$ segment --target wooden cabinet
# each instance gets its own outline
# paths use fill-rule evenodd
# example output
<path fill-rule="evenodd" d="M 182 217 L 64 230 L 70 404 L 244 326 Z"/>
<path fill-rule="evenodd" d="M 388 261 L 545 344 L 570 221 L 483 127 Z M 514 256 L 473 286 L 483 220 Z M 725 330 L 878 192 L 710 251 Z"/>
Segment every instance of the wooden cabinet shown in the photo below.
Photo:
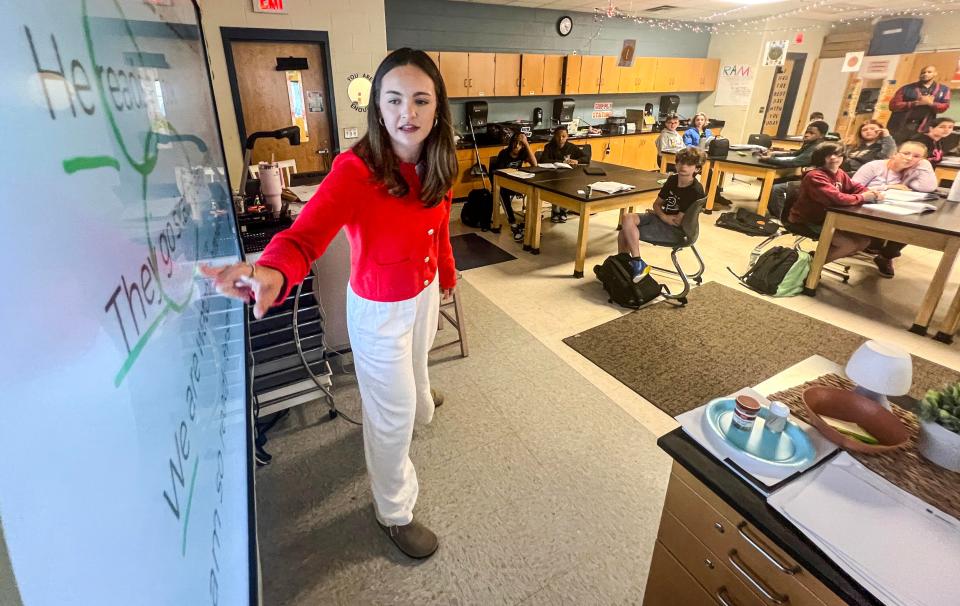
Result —
<path fill-rule="evenodd" d="M 623 149 L 620 163 L 630 167 L 645 170 L 658 170 L 656 162 L 657 154 L 655 142 L 658 135 L 652 134 L 643 134 L 623 137 Z"/>
<path fill-rule="evenodd" d="M 590 145 L 591 149 L 591 161 L 608 162 L 607 155 L 608 138 L 604 137 L 599 138 L 591 138 L 582 143 L 585 144 Z M 578 140 L 576 144 L 581 144 Z"/>
<path fill-rule="evenodd" d="M 517 96 L 520 92 L 521 64 L 521 55 L 513 53 L 495 53 L 495 77 L 493 95 L 498 96 Z"/>
<path fill-rule="evenodd" d="M 565 61 L 563 87 L 563 93 L 567 95 L 576 94 L 580 94 L 580 76 L 581 72 L 582 56 L 578 55 L 567 55 Z"/>
<path fill-rule="evenodd" d="M 607 140 L 605 152 L 605 158 L 603 161 L 615 164 L 623 164 L 624 137 L 612 137 Z"/>
<path fill-rule="evenodd" d="M 426 54 L 432 59 L 435 64 L 439 67 L 439 57 L 440 53 L 437 51 L 426 51 Z"/>
<path fill-rule="evenodd" d="M 579 77 L 579 94 L 597 94 L 599 91 L 603 56 L 586 55 L 581 57 L 581 65 Z"/>
<path fill-rule="evenodd" d="M 717 59 L 704 58 L 699 60 L 701 64 L 699 84 L 697 91 L 715 91 L 717 83 L 720 61 Z"/>
<path fill-rule="evenodd" d="M 483 187 L 481 177 L 472 175 L 472 169 L 476 162 L 476 155 L 474 149 L 460 149 L 456 151 L 458 166 L 458 171 L 452 188 L 454 198 L 465 198 L 472 189 Z M 501 148 L 497 147 L 485 147 L 479 149 L 480 159 L 483 165 L 488 168 L 490 164 L 490 160 L 498 154 Z M 487 188 L 491 186 L 490 180 L 487 178 Z"/>
<path fill-rule="evenodd" d="M 650 92 L 654 90 L 654 86 L 657 58 L 643 57 L 634 58 L 634 63 L 632 67 L 628 68 L 621 68 L 618 92 L 623 93 Z"/>
<path fill-rule="evenodd" d="M 563 79 L 564 55 L 544 55 L 543 82 L 542 89 L 540 94 L 547 95 L 560 95 L 563 89 Z"/>
<path fill-rule="evenodd" d="M 673 556 L 667 548 L 658 540 L 655 546 L 651 563 L 647 584 L 645 588 L 643 606 L 699 605 L 716 603 L 711 597 Z"/>
<path fill-rule="evenodd" d="M 602 56 L 599 86 L 599 93 L 603 94 L 619 92 L 620 73 L 625 69 L 618 67 L 619 56 Z"/>
<path fill-rule="evenodd" d="M 917 80 L 920 70 L 929 65 L 936 67 L 938 74 L 938 82 L 947 84 L 949 88 L 954 88 L 951 84 L 952 76 L 957 72 L 958 60 L 960 57 L 960 51 L 940 51 L 942 52 L 920 53 L 916 54 L 913 64 L 914 70 L 909 79 L 905 79 L 904 83 Z"/>
<path fill-rule="evenodd" d="M 679 79 L 679 70 L 683 60 L 676 58 L 664 58 L 662 57 L 657 59 L 657 63 L 654 84 L 654 91 L 667 93 L 677 91 Z"/>
<path fill-rule="evenodd" d="M 494 92 L 495 58 L 494 53 L 439 52 L 439 67 L 446 86 L 449 97 L 480 97 L 491 96 Z"/>
<path fill-rule="evenodd" d="M 520 73 L 520 94 L 523 96 L 538 95 L 542 94 L 544 82 L 544 55 L 530 54 L 524 54 L 522 57 Z"/>
<path fill-rule="evenodd" d="M 776 546 L 763 534 L 682 467 L 675 463 L 669 484 L 657 542 L 669 554 L 662 554 L 656 568 L 652 566 L 648 587 L 655 589 L 652 594 L 655 598 L 663 585 L 676 586 L 668 579 L 655 579 L 652 575 L 664 572 L 686 580 L 675 568 L 661 560 L 668 555 L 712 598 L 707 603 L 722 603 L 718 595 L 727 594 L 721 599 L 740 605 L 782 603 L 797 606 L 841 606 L 843 601 Z M 645 604 L 656 604 L 645 600 Z"/>
<path fill-rule="evenodd" d="M 469 95 L 469 53 L 459 52 L 443 52 L 438 54 L 440 71 L 444 81 L 447 91 L 448 97 L 465 97 Z"/>

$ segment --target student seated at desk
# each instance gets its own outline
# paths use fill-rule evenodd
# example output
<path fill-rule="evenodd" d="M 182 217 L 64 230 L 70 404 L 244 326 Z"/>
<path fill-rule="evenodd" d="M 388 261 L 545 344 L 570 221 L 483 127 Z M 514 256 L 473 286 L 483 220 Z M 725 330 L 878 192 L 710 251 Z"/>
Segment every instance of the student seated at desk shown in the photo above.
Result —
<path fill-rule="evenodd" d="M 896 141 L 878 120 L 868 120 L 859 127 L 857 134 L 857 146 L 853 149 L 848 151 L 843 167 L 844 170 L 851 174 L 855 173 L 861 166 L 876 160 L 881 160 L 892 157 L 897 151 Z"/>
<path fill-rule="evenodd" d="M 704 189 L 696 177 L 706 158 L 705 151 L 692 147 L 687 147 L 676 153 L 676 174 L 670 175 L 661 189 L 652 209 L 642 213 L 629 213 L 624 216 L 621 230 L 618 236 L 618 252 L 628 252 L 632 258 L 630 262 L 634 283 L 638 282 L 649 273 L 649 267 L 640 257 L 639 246 L 640 240 L 668 241 L 675 239 L 679 242 L 684 236 L 679 227 L 685 213 L 693 203 L 705 196 Z"/>
<path fill-rule="evenodd" d="M 872 190 L 903 189 L 928 193 L 937 189 L 938 181 L 932 166 L 926 158 L 928 149 L 918 141 L 908 141 L 901 144 L 896 154 L 888 160 L 875 160 L 864 165 L 853 175 L 852 180 Z M 900 256 L 905 244 L 892 241 L 873 239 L 867 251 L 876 253 L 874 259 L 881 276 L 888 278 L 894 278 L 893 259 Z"/>
<path fill-rule="evenodd" d="M 656 140 L 656 147 L 659 154 L 665 151 L 676 151 L 685 148 L 684 136 L 677 131 L 679 124 L 679 117 L 675 114 L 671 114 L 665 118 L 664 126 Z"/>
<path fill-rule="evenodd" d="M 517 132 L 512 135 L 507 147 L 500 151 L 495 160 L 495 169 L 514 168 L 520 168 L 525 162 L 532 166 L 537 166 L 537 161 L 530 147 L 526 137 L 523 133 Z M 516 221 L 511 199 L 515 195 L 521 195 L 514 191 L 501 187 L 500 192 L 501 199 L 513 234 L 514 240 L 518 242 L 523 240 L 524 230 L 524 224 Z"/>
<path fill-rule="evenodd" d="M 931 121 L 927 133 L 914 136 L 911 140 L 923 143 L 927 148 L 929 161 L 935 167 L 941 162 L 944 155 L 942 147 L 942 140 L 951 134 L 955 125 L 954 119 L 947 117 L 940 117 Z"/>
<path fill-rule="evenodd" d="M 803 135 L 803 142 L 800 149 L 780 152 L 762 152 L 757 154 L 758 159 L 765 163 L 785 167 L 801 167 L 813 165 L 812 155 L 818 144 L 822 143 L 829 129 L 829 125 L 823 121 L 814 121 L 807 126 Z"/>
<path fill-rule="evenodd" d="M 686 146 L 699 146 L 702 139 L 710 138 L 714 136 L 711 130 L 707 126 L 708 121 L 707 116 L 703 113 L 698 113 L 693 116 L 692 126 L 686 130 L 683 136 L 683 141 Z"/>
<path fill-rule="evenodd" d="M 871 191 L 864 186 L 853 181 L 841 168 L 844 158 L 842 145 L 836 143 L 828 142 L 818 146 L 811 156 L 815 168 L 806 173 L 801 182 L 799 197 L 790 210 L 789 223 L 805 225 L 814 232 L 819 233 L 825 220 L 827 209 L 839 206 L 855 206 L 884 199 L 883 191 Z M 833 235 L 827 255 L 826 262 L 830 262 L 866 249 L 871 243 L 870 237 L 839 230 Z"/>
<path fill-rule="evenodd" d="M 551 141 L 547 143 L 542 151 L 540 161 L 545 163 L 562 162 L 572 165 L 577 165 L 584 155 L 580 147 L 568 141 L 569 135 L 566 125 L 560 125 L 554 131 Z M 555 223 L 564 223 L 567 219 L 567 210 L 553 205 L 551 212 L 551 221 Z"/>

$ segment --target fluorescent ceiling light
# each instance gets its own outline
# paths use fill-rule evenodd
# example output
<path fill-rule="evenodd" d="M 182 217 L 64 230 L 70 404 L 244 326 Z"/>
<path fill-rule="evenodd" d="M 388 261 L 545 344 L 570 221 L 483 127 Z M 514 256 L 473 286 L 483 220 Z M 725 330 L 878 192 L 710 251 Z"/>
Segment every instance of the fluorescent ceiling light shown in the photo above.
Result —
<path fill-rule="evenodd" d="M 783 0 L 729 0 L 732 4 L 747 5 L 751 5 L 770 4 L 785 1 Z"/>

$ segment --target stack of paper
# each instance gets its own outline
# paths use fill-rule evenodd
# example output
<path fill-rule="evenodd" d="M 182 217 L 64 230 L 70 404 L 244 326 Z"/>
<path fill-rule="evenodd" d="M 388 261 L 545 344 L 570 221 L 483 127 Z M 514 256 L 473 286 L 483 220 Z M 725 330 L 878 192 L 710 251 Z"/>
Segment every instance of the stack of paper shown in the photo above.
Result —
<path fill-rule="evenodd" d="M 535 176 L 535 174 L 511 168 L 502 169 L 502 172 L 511 176 L 522 179 L 527 179 L 531 178 Z"/>
<path fill-rule="evenodd" d="M 887 202 L 917 202 L 927 200 L 934 200 L 938 197 L 935 193 L 916 192 L 918 191 L 895 189 L 888 189 L 884 191 L 884 200 Z"/>
<path fill-rule="evenodd" d="M 956 156 L 944 156 L 941 161 L 939 165 L 945 166 L 960 167 L 960 157 Z"/>
<path fill-rule="evenodd" d="M 634 186 L 617 182 L 609 181 L 599 181 L 589 185 L 593 190 L 611 194 L 634 189 Z"/>
<path fill-rule="evenodd" d="M 556 162 L 552 163 L 548 162 L 539 162 L 538 166 L 542 168 L 557 169 L 571 169 L 572 166 L 564 162 Z"/>
<path fill-rule="evenodd" d="M 789 484 L 769 498 L 768 502 L 814 542 L 829 557 L 884 603 L 897 605 L 938 606 L 957 603 L 960 587 L 960 522 L 895 486 L 864 467 L 847 453 L 843 453 L 825 465 Z"/>
<path fill-rule="evenodd" d="M 739 144 L 737 145 L 730 145 L 730 149 L 736 151 L 765 151 L 768 149 L 765 147 L 760 145 L 746 144 Z"/>
<path fill-rule="evenodd" d="M 866 207 L 871 210 L 899 216 L 903 216 L 935 211 L 937 207 L 929 203 L 918 202 L 886 201 L 879 203 L 871 204 Z"/>

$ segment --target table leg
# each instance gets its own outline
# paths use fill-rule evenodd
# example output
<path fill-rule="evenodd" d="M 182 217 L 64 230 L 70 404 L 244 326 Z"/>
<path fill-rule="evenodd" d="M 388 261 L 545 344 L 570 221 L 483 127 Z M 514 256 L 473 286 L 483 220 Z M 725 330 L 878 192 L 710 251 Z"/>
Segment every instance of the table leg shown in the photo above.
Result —
<path fill-rule="evenodd" d="M 531 243 L 534 223 L 539 223 L 539 214 L 540 206 L 539 189 L 534 187 L 528 196 L 526 210 L 524 217 L 525 227 L 523 245 L 523 250 L 530 251 L 532 247 Z"/>
<path fill-rule="evenodd" d="M 766 214 L 774 181 L 776 177 L 776 172 L 772 170 L 768 170 L 764 176 L 757 212 L 760 216 L 765 216 Z"/>
<path fill-rule="evenodd" d="M 950 307 L 934 339 L 949 344 L 953 343 L 953 338 L 960 324 L 960 288 L 959 286 Z"/>
<path fill-rule="evenodd" d="M 590 215 L 586 208 L 582 208 L 578 233 L 577 249 L 574 273 L 573 274 L 575 278 L 582 278 L 584 274 L 583 272 L 587 246 L 589 226 Z"/>
<path fill-rule="evenodd" d="M 665 154 L 661 154 L 660 160 L 660 164 L 659 168 L 660 172 L 665 174 L 668 172 L 667 169 L 668 164 L 667 159 Z"/>
<path fill-rule="evenodd" d="M 716 197 L 718 188 L 723 179 L 723 173 L 718 166 L 713 176 L 710 180 L 709 189 L 706 205 L 706 211 L 712 211 Z"/>
<path fill-rule="evenodd" d="M 828 212 L 822 229 L 817 248 L 812 261 L 808 276 L 806 280 L 803 293 L 813 297 L 820 280 L 822 269 L 826 262 L 826 259 L 835 230 L 836 217 L 835 213 Z"/>
<path fill-rule="evenodd" d="M 528 223 L 526 229 L 528 230 L 530 239 L 530 252 L 536 255 L 540 253 L 540 248 L 541 230 L 542 222 L 540 218 L 540 211 L 541 201 L 538 188 L 533 187 L 533 192 L 532 201 L 533 206 L 529 208 L 529 221 L 533 223 Z"/>
<path fill-rule="evenodd" d="M 922 302 L 914 323 L 909 330 L 915 334 L 926 335 L 927 328 L 943 293 L 945 285 L 955 261 L 960 245 L 960 238 L 951 238 L 947 243 L 943 254 Z"/>
<path fill-rule="evenodd" d="M 708 159 L 704 163 L 701 168 L 701 184 L 705 191 L 709 191 L 709 188 L 711 180 L 711 173 L 712 161 Z"/>
<path fill-rule="evenodd" d="M 501 187 L 498 179 L 496 175 L 492 175 L 492 185 L 493 189 L 491 227 L 491 231 L 497 234 L 500 230 L 501 222 L 500 193 Z"/>

